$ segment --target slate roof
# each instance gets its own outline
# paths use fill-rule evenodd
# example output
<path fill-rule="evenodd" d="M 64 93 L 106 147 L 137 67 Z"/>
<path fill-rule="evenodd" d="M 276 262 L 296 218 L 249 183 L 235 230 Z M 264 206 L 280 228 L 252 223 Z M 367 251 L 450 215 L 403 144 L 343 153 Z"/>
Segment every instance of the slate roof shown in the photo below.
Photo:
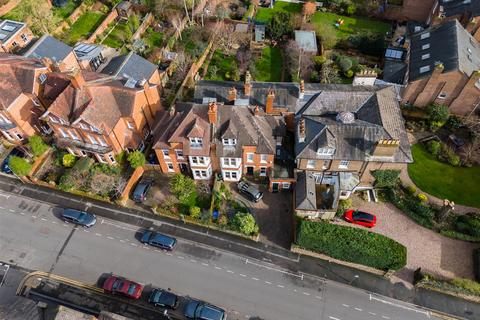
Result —
<path fill-rule="evenodd" d="M 105 74 L 127 78 L 132 78 L 138 82 L 144 80 L 149 80 L 153 74 L 157 70 L 157 66 L 131 51 L 128 55 L 122 55 L 114 58 L 103 68 L 101 72 Z"/>
<path fill-rule="evenodd" d="M 1 21 L 0 19 L 0 43 L 6 43 L 20 30 L 26 25 L 24 24 L 26 23 L 9 20 L 5 20 Z"/>
<path fill-rule="evenodd" d="M 409 81 L 429 76 L 433 71 L 437 62 L 441 62 L 444 67 L 443 72 L 458 70 L 469 76 L 476 70 L 480 69 L 480 44 L 463 28 L 459 22 L 455 19 L 429 28 L 422 32 L 412 35 L 411 42 L 409 73 Z M 424 73 L 419 70 L 423 67 L 427 67 L 430 69 Z M 425 48 L 428 44 L 430 48 Z"/>
<path fill-rule="evenodd" d="M 468 13 L 472 16 L 475 17 L 480 15 L 480 2 L 477 0 L 472 0 L 468 1 L 464 0 L 440 0 L 439 3 L 443 7 L 445 16 L 448 17 L 461 14 Z"/>
<path fill-rule="evenodd" d="M 204 98 L 215 98 L 217 102 L 225 103 L 229 103 L 228 99 L 229 91 L 232 87 L 237 88 L 237 99 L 247 99 L 250 106 L 256 106 L 265 107 L 266 100 L 269 90 L 273 89 L 275 93 L 274 106 L 277 107 L 286 108 L 293 113 L 298 105 L 299 89 L 298 84 L 293 83 L 271 82 L 251 82 L 252 87 L 250 96 L 246 96 L 244 93 L 244 82 L 238 82 L 216 81 L 202 80 L 197 82 L 194 94 L 194 101 L 197 103 L 202 103 Z"/>
<path fill-rule="evenodd" d="M 73 50 L 73 48 L 47 34 L 37 40 L 28 50 L 24 55 L 26 57 L 39 58 L 37 59 L 48 58 L 55 62 L 62 62 Z"/>
<path fill-rule="evenodd" d="M 2 53 L 0 53 L 0 108 L 5 109 L 9 107 L 14 100 L 23 93 L 32 94 L 34 90 L 34 85 L 36 77 L 35 70 L 47 68 L 37 59 L 25 58 L 20 56 Z"/>
<path fill-rule="evenodd" d="M 297 177 L 297 181 L 295 189 L 295 208 L 299 210 L 310 210 L 314 211 L 317 210 L 316 196 L 315 191 L 315 178 L 311 172 L 302 170 L 298 172 Z"/>
<path fill-rule="evenodd" d="M 364 161 L 370 158 L 376 143 L 381 139 L 400 139 L 400 146 L 392 159 L 386 159 L 385 162 L 412 162 L 411 152 L 401 113 L 396 96 L 396 92 L 393 86 L 383 86 L 361 87 L 343 86 L 341 90 L 332 90 L 328 87 L 321 91 L 297 113 L 297 119 L 303 118 L 305 122 L 305 132 L 306 136 L 304 142 L 299 142 L 297 129 L 296 135 L 295 152 L 296 158 L 317 159 L 358 160 Z M 352 112 L 356 119 L 351 123 L 344 123 L 337 121 L 336 117 L 339 112 Z M 329 156 L 319 155 L 316 150 L 321 147 L 335 148 L 335 153 Z"/>

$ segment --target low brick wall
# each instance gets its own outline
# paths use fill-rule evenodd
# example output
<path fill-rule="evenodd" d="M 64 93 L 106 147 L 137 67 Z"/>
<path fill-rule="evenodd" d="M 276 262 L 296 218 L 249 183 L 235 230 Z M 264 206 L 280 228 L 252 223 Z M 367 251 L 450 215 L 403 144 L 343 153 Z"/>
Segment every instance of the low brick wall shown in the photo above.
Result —
<path fill-rule="evenodd" d="M 45 162 L 45 161 L 52 152 L 54 150 L 50 148 L 49 149 L 36 159 L 32 165 L 32 170 L 30 171 L 29 178 L 31 178 L 35 176 L 38 171 L 42 166 Z"/>
<path fill-rule="evenodd" d="M 90 43 L 94 43 L 98 35 L 102 34 L 108 27 L 110 23 L 112 23 L 118 16 L 118 14 L 116 9 L 115 6 L 112 10 L 103 21 L 92 34 L 85 42 Z"/>
<path fill-rule="evenodd" d="M 21 0 L 10 0 L 9 2 L 4 5 L 0 7 L 0 16 L 2 16 L 6 14 L 16 6 L 18 5 Z"/>
<path fill-rule="evenodd" d="M 118 203 L 122 205 L 125 205 L 126 201 L 127 200 L 133 186 L 139 181 L 143 174 L 145 170 L 143 167 L 138 167 L 140 168 L 135 169 L 127 183 L 119 199 Z"/>
<path fill-rule="evenodd" d="M 144 17 L 144 18 L 142 23 L 136 31 L 132 37 L 132 40 L 140 39 L 141 37 L 145 32 L 149 26 L 153 23 L 154 19 L 154 18 L 153 14 L 149 13 Z"/>

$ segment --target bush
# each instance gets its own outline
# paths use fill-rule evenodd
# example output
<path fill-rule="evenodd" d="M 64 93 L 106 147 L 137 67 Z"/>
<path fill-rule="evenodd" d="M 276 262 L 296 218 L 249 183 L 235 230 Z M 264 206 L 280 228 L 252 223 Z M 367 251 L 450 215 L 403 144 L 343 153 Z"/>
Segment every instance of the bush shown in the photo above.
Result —
<path fill-rule="evenodd" d="M 180 203 L 188 208 L 192 207 L 192 206 L 196 205 L 196 200 L 197 196 L 196 187 L 194 180 L 182 174 L 175 174 L 170 181 L 170 191 L 178 198 Z"/>
<path fill-rule="evenodd" d="M 407 193 L 411 195 L 415 194 L 417 190 L 415 186 L 411 185 L 410 185 L 405 188 L 405 189 Z"/>
<path fill-rule="evenodd" d="M 447 106 L 433 103 L 433 104 L 428 105 L 426 110 L 430 120 L 431 121 L 433 122 L 444 123 L 448 120 L 449 116 L 449 110 Z"/>
<path fill-rule="evenodd" d="M 474 281 L 469 279 L 455 278 L 457 279 L 452 279 L 450 282 L 451 284 L 460 288 L 464 290 L 469 293 L 476 295 L 480 295 L 480 283 Z"/>
<path fill-rule="evenodd" d="M 144 165 L 146 161 L 145 157 L 143 153 L 137 150 L 128 154 L 127 159 L 130 164 L 131 167 L 135 169 Z"/>
<path fill-rule="evenodd" d="M 325 56 L 321 55 L 319 56 L 315 56 L 313 57 L 313 61 L 316 67 L 319 68 L 326 62 L 327 58 Z"/>
<path fill-rule="evenodd" d="M 62 159 L 62 163 L 64 167 L 69 168 L 73 167 L 77 159 L 75 155 L 69 153 L 65 153 L 67 154 L 64 154 Z"/>
<path fill-rule="evenodd" d="M 427 151 L 435 157 L 438 157 L 439 153 L 440 155 L 441 148 L 441 144 L 439 141 L 433 140 L 431 140 L 426 143 L 426 145 Z"/>
<path fill-rule="evenodd" d="M 362 53 L 372 55 L 378 55 L 382 54 L 385 48 L 385 38 L 382 33 L 374 32 L 361 32 L 349 38 L 350 42 L 362 52 Z"/>
<path fill-rule="evenodd" d="M 425 194 L 421 193 L 417 195 L 417 198 L 421 201 L 419 202 L 426 203 L 428 201 L 428 197 Z"/>
<path fill-rule="evenodd" d="M 9 167 L 15 175 L 20 176 L 25 176 L 29 174 L 32 169 L 32 165 L 24 158 L 15 156 L 11 156 L 9 159 L 8 164 Z"/>
<path fill-rule="evenodd" d="M 397 187 L 394 187 L 385 189 L 385 194 L 388 200 L 393 203 L 396 207 L 407 215 L 419 224 L 427 228 L 433 229 L 433 218 L 435 215 L 435 211 L 429 207 L 424 205 L 413 195 L 407 195 L 409 194 L 402 195 L 401 189 Z"/>
<path fill-rule="evenodd" d="M 352 70 L 346 70 L 348 71 L 344 72 L 344 75 L 348 78 L 349 78 L 353 77 L 354 73 Z"/>
<path fill-rule="evenodd" d="M 381 188 L 386 187 L 393 187 L 398 185 L 399 181 L 400 170 L 375 170 L 371 172 L 373 177 L 375 178 L 375 184 L 374 182 L 375 187 Z"/>
<path fill-rule="evenodd" d="M 201 208 L 197 206 L 191 206 L 189 210 L 190 217 L 195 218 L 193 219 L 198 219 L 200 217 L 201 213 Z"/>
<path fill-rule="evenodd" d="M 369 232 L 361 229 L 331 224 L 323 221 L 316 222 L 314 221 L 300 220 L 298 226 L 298 231 L 297 243 L 300 247 L 317 252 L 322 253 L 334 258 L 355 263 L 361 264 L 382 270 L 399 269 L 406 265 L 406 248 L 399 243 L 382 235 Z"/>
<path fill-rule="evenodd" d="M 346 72 L 352 68 L 353 64 L 352 60 L 347 57 L 340 57 L 337 61 L 337 63 L 340 68 L 343 72 Z"/>
<path fill-rule="evenodd" d="M 43 154 L 48 148 L 48 146 L 43 140 L 40 136 L 36 135 L 28 137 L 28 143 L 32 151 L 32 152 L 35 156 L 39 156 Z"/>
<path fill-rule="evenodd" d="M 454 225 L 455 230 L 464 234 L 467 234 L 476 237 L 480 237 L 480 220 L 479 218 L 466 215 L 462 215 L 457 217 L 455 222 Z"/>
<path fill-rule="evenodd" d="M 258 225 L 256 223 L 255 218 L 249 213 L 239 212 L 237 213 L 236 213 L 232 221 L 232 225 L 234 229 L 246 235 L 258 234 L 259 229 Z"/>
<path fill-rule="evenodd" d="M 223 227 L 227 225 L 228 223 L 228 219 L 226 215 L 224 214 L 222 214 L 218 219 L 218 224 Z"/>
<path fill-rule="evenodd" d="M 338 206 L 336 213 L 336 216 L 340 216 L 343 215 L 344 212 L 352 206 L 352 201 L 351 199 L 347 199 L 345 200 L 340 200 Z"/>

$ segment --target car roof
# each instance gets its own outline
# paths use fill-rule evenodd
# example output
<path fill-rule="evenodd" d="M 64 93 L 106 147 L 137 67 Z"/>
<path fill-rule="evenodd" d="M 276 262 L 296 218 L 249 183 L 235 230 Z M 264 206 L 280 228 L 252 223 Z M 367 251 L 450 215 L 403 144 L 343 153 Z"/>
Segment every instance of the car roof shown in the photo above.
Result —
<path fill-rule="evenodd" d="M 214 306 L 206 304 L 207 305 L 204 305 L 201 311 L 201 316 L 203 319 L 216 320 L 221 320 L 223 315 L 224 315 L 224 311 Z"/>
<path fill-rule="evenodd" d="M 144 182 L 140 182 L 136 187 L 134 191 L 134 193 L 143 193 L 145 189 L 149 186 L 149 183 Z"/>
<path fill-rule="evenodd" d="M 78 218 L 82 215 L 87 213 L 85 212 L 73 209 L 64 209 L 64 210 L 62 214 L 64 216 L 66 216 L 74 218 Z"/>
<path fill-rule="evenodd" d="M 150 241 L 154 241 L 159 242 L 163 244 L 171 245 L 175 243 L 175 239 L 172 237 L 167 236 L 159 233 L 155 233 L 155 234 L 151 239 Z"/>

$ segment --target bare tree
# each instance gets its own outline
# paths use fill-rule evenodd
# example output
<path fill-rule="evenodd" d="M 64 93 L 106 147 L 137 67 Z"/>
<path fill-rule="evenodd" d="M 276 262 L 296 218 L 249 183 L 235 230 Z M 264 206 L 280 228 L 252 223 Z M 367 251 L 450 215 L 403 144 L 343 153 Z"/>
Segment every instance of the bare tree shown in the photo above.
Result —
<path fill-rule="evenodd" d="M 245 73 L 249 66 L 252 58 L 252 54 L 250 49 L 245 45 L 242 45 L 238 50 L 236 56 L 240 73 L 243 74 Z"/>

